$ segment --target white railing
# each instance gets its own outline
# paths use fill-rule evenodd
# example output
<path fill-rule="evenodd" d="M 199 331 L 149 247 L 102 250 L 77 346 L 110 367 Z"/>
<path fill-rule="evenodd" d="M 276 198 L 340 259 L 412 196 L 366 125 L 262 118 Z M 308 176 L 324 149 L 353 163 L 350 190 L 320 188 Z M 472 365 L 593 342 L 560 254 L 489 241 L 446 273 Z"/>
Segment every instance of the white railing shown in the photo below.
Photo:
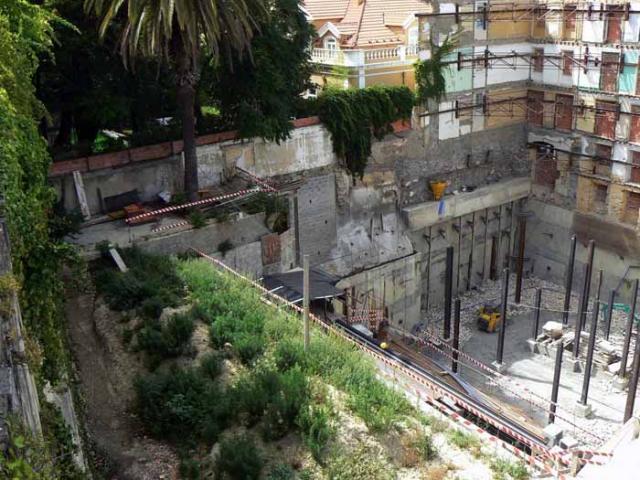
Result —
<path fill-rule="evenodd" d="M 418 55 L 419 49 L 418 45 L 412 45 L 406 46 L 402 46 L 373 49 L 367 49 L 345 50 L 316 48 L 312 49 L 311 59 L 313 63 L 317 63 L 329 65 L 337 65 L 351 67 L 355 67 L 362 66 L 366 64 L 380 64 L 402 62 L 412 63 Z"/>

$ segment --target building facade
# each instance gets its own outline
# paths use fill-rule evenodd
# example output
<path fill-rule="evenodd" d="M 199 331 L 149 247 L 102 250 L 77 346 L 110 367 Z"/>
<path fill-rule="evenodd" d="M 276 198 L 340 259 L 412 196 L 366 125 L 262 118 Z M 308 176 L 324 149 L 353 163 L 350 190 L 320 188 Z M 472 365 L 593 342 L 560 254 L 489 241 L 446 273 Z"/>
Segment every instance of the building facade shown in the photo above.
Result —
<path fill-rule="evenodd" d="M 303 3 L 307 17 L 316 29 L 318 36 L 312 48 L 312 61 L 317 67 L 312 82 L 321 87 L 329 84 L 347 87 L 357 87 L 361 88 L 372 85 L 407 85 L 414 88 L 414 64 L 418 57 L 418 38 L 419 38 L 417 13 L 426 13 L 431 11 L 430 4 L 417 0 L 306 0 Z"/>

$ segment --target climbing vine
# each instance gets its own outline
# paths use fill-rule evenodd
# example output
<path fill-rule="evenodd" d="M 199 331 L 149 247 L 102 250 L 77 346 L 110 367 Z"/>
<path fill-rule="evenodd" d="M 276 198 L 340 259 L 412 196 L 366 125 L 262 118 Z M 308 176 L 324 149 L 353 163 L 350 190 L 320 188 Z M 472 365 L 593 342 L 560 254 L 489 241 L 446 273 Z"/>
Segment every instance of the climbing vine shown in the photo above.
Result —
<path fill-rule="evenodd" d="M 414 101 L 414 95 L 408 87 L 373 86 L 362 89 L 351 89 L 341 90 L 329 87 L 324 90 L 319 99 L 319 117 L 331 134 L 334 151 L 354 178 L 363 176 L 371 150 L 373 137 L 380 139 L 393 130 L 392 123 L 398 120 L 411 118 Z"/>
<path fill-rule="evenodd" d="M 445 72 L 449 69 L 445 64 L 445 59 L 454 52 L 458 45 L 459 41 L 460 31 L 447 36 L 440 46 L 436 45 L 430 40 L 431 54 L 431 58 L 416 62 L 415 67 L 416 94 L 418 102 L 423 103 L 430 99 L 438 101 L 446 94 L 446 85 Z"/>
<path fill-rule="evenodd" d="M 0 0 L 0 89 L 0 193 L 2 198 L 0 215 L 6 218 L 10 238 L 14 277 L 20 285 L 20 297 L 27 333 L 38 341 L 44 354 L 42 369 L 35 365 L 31 366 L 46 379 L 56 382 L 60 377 L 66 356 L 63 346 L 63 336 L 61 304 L 63 286 L 60 276 L 63 262 L 73 256 L 72 247 L 51 237 L 49 220 L 55 198 L 54 191 L 46 184 L 50 161 L 45 142 L 38 131 L 37 121 L 46 113 L 35 97 L 32 79 L 37 68 L 40 56 L 48 54 L 52 44 L 52 23 L 58 20 L 51 12 L 26 0 Z"/>

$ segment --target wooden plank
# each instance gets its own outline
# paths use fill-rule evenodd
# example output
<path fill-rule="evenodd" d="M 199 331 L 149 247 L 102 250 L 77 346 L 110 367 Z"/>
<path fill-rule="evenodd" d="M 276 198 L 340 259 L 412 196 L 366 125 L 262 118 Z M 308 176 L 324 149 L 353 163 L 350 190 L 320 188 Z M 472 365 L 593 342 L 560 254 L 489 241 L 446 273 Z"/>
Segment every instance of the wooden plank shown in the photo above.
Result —
<path fill-rule="evenodd" d="M 116 248 L 113 247 L 109 249 L 109 252 L 111 256 L 121 272 L 127 272 L 128 268 Z"/>
<path fill-rule="evenodd" d="M 91 213 L 88 204 L 84 185 L 82 175 L 77 169 L 73 173 L 74 184 L 77 196 L 80 206 L 81 212 L 85 220 L 89 220 L 91 217 Z"/>

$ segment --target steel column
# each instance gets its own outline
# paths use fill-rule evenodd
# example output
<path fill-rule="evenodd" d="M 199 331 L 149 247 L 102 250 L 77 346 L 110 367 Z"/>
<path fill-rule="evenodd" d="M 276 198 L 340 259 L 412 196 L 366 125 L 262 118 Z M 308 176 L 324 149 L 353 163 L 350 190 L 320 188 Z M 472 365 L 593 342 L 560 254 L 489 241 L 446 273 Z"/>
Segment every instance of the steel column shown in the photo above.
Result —
<path fill-rule="evenodd" d="M 515 303 L 519 304 L 521 301 L 522 281 L 525 247 L 526 225 L 526 216 L 520 213 L 519 218 L 519 240 L 517 264 L 517 272 L 515 292 Z"/>
<path fill-rule="evenodd" d="M 599 311 L 599 305 L 600 291 L 602 282 L 603 274 L 602 270 L 599 271 L 598 287 L 592 314 L 589 340 L 582 389 L 580 402 L 583 406 L 587 404 L 588 394 L 595 346 L 595 342 L 597 334 L 597 326 Z"/>
<path fill-rule="evenodd" d="M 553 423 L 555 420 L 555 415 L 558 397 L 562 362 L 564 349 L 564 345 L 562 340 L 560 340 L 557 347 L 555 361 L 554 374 L 552 386 L 551 400 L 550 407 L 550 411 L 548 419 L 549 423 Z"/>
<path fill-rule="evenodd" d="M 535 301 L 534 316 L 534 320 L 532 332 L 532 337 L 535 341 L 538 335 L 540 315 L 541 310 L 542 292 L 542 288 L 537 288 L 536 291 Z"/>
<path fill-rule="evenodd" d="M 630 419 L 633 414 L 634 407 L 640 373 L 640 339 L 638 335 L 636 335 L 635 353 L 633 363 L 632 373 L 628 388 L 628 393 L 626 402 L 623 422 L 625 423 Z"/>
<path fill-rule="evenodd" d="M 630 341 L 634 322 L 637 303 L 637 299 L 639 284 L 639 280 L 635 279 L 633 286 L 633 294 L 631 305 L 631 309 L 628 318 L 625 331 L 625 336 L 620 366 L 619 374 L 622 378 L 626 377 L 627 362 L 630 345 Z"/>
<path fill-rule="evenodd" d="M 570 305 L 572 290 L 573 277 L 577 242 L 577 238 L 574 234 L 571 238 L 571 244 L 569 257 L 569 261 L 565 277 L 565 297 L 564 301 L 563 324 L 566 325 L 568 324 Z"/>
<path fill-rule="evenodd" d="M 616 294 L 615 289 L 612 289 L 610 293 L 606 320 L 605 327 L 605 340 L 609 340 L 612 317 Z"/>
<path fill-rule="evenodd" d="M 500 330 L 499 333 L 497 349 L 497 355 L 496 360 L 498 364 L 503 364 L 504 344 L 506 329 L 508 306 L 509 278 L 510 271 L 508 267 L 503 270 L 502 285 L 502 293 L 501 316 Z"/>
<path fill-rule="evenodd" d="M 448 339 L 450 338 L 451 322 L 452 291 L 453 283 L 453 264 L 454 248 L 450 245 L 446 250 L 446 260 L 445 283 L 445 294 L 443 338 Z"/>
<path fill-rule="evenodd" d="M 454 373 L 458 373 L 458 357 L 460 325 L 460 320 L 461 302 L 460 298 L 456 298 L 454 306 L 454 325 L 453 338 L 452 369 Z"/>
<path fill-rule="evenodd" d="M 573 354 L 575 359 L 579 358 L 579 353 L 581 340 L 582 320 L 586 315 L 588 304 L 591 280 L 591 270 L 595 247 L 595 243 L 592 239 L 589 243 L 587 258 L 588 259 L 587 264 L 585 267 L 585 276 L 581 296 L 578 307 L 578 314 L 575 323 L 575 330 L 573 350 Z"/>

